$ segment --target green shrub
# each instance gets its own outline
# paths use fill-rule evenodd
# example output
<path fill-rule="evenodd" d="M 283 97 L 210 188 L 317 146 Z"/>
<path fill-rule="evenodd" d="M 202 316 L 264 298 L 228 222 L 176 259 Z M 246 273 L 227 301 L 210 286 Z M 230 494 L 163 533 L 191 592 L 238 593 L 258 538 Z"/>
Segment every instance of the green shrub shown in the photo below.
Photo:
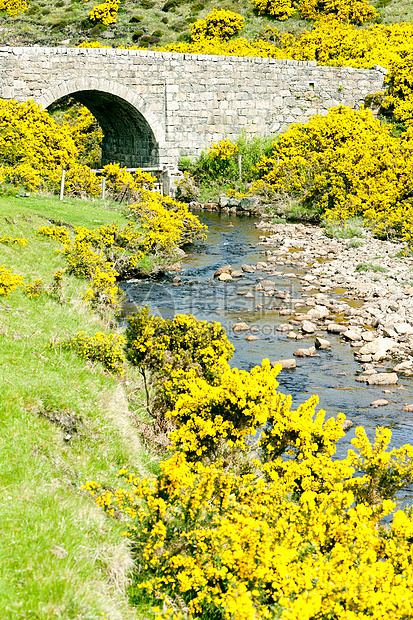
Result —
<path fill-rule="evenodd" d="M 388 269 L 382 266 L 373 264 L 374 263 L 361 263 L 356 266 L 355 271 L 358 272 L 364 272 L 369 271 L 384 273 L 388 272 Z"/>
<path fill-rule="evenodd" d="M 186 42 L 186 43 L 190 42 L 191 38 L 190 30 L 186 32 L 182 32 L 177 38 L 177 42 Z"/>
<path fill-rule="evenodd" d="M 246 184 L 256 179 L 255 166 L 261 158 L 267 156 L 271 151 L 274 137 L 258 137 L 248 138 L 245 134 L 241 134 L 235 143 L 226 139 L 217 144 L 212 144 L 210 148 L 203 152 L 198 160 L 193 165 L 188 158 L 182 158 L 181 163 L 185 166 L 191 166 L 182 169 L 189 169 L 199 181 L 209 183 L 217 180 L 236 181 L 240 180 Z M 241 162 L 241 176 L 239 165 Z"/>
<path fill-rule="evenodd" d="M 170 28 L 176 32 L 180 32 L 186 29 L 187 29 L 188 25 L 186 19 L 182 18 L 178 18 L 180 19 L 174 21 L 171 25 Z"/>
<path fill-rule="evenodd" d="M 356 248 L 360 247 L 364 245 L 364 242 L 362 241 L 357 240 L 353 240 L 346 246 L 349 248 Z"/>
<path fill-rule="evenodd" d="M 183 172 L 187 171 L 190 172 L 194 171 L 196 167 L 196 162 L 195 162 L 188 156 L 182 156 L 179 161 L 178 168 Z"/>
<path fill-rule="evenodd" d="M 141 37 L 141 43 L 152 44 L 158 43 L 160 41 L 160 37 L 149 35 L 145 35 Z"/>
<path fill-rule="evenodd" d="M 51 28 L 54 30 L 63 30 L 68 24 L 68 22 L 63 20 L 60 20 L 52 25 Z"/>
<path fill-rule="evenodd" d="M 355 237 L 364 237 L 363 226 L 363 219 L 359 217 L 355 217 L 338 224 L 333 223 L 327 220 L 323 220 L 325 227 L 325 233 L 327 237 L 341 239 L 351 239 Z"/>
<path fill-rule="evenodd" d="M 197 13 L 201 11 L 205 8 L 205 4 L 200 2 L 196 2 L 196 3 L 192 5 L 191 10 L 192 13 Z"/>
<path fill-rule="evenodd" d="M 172 10 L 174 10 L 181 4 L 181 0 L 167 0 L 163 6 L 161 10 L 164 12 L 168 12 Z"/>

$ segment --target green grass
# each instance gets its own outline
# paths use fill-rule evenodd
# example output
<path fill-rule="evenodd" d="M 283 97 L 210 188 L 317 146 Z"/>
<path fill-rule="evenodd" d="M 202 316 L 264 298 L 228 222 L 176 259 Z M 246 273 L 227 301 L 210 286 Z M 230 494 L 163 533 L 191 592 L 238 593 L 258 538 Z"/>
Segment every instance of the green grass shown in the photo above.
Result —
<path fill-rule="evenodd" d="M 139 378 L 132 368 L 124 379 L 116 379 L 105 373 L 100 365 L 86 362 L 73 353 L 48 344 L 83 330 L 90 334 L 105 330 L 102 322 L 88 311 L 81 299 L 87 283 L 65 275 L 63 282 L 64 303 L 45 295 L 30 301 L 21 288 L 0 299 L 0 384 L 1 388 L 0 473 L 3 489 L 0 511 L 0 615 L 2 619 L 117 620 L 152 617 L 146 608 L 131 608 L 126 595 L 128 575 L 132 565 L 130 550 L 121 535 L 123 528 L 120 522 L 107 518 L 80 485 L 91 478 L 110 486 L 117 485 L 117 472 L 123 464 L 141 473 L 151 470 L 150 456 L 142 449 L 125 396 L 125 391 L 139 388 Z M 45 217 L 88 226 L 98 223 L 120 220 L 120 214 L 106 209 L 100 204 L 76 200 L 60 202 L 56 198 L 34 196 L 24 199 L 0 197 L 0 234 L 28 238 L 27 247 L 0 246 L 0 262 L 24 277 L 26 284 L 40 277 L 48 285 L 56 268 L 64 267 L 64 258 L 56 251 L 61 244 L 35 234 L 38 226 L 45 223 Z"/>
<path fill-rule="evenodd" d="M 342 223 L 338 224 L 333 223 L 327 220 L 323 220 L 322 224 L 324 225 L 324 231 L 327 237 L 339 239 L 352 239 L 356 237 L 364 237 L 363 225 L 364 223 L 362 218 L 358 217 L 354 217 Z"/>
<path fill-rule="evenodd" d="M 295 222 L 320 222 L 320 212 L 314 207 L 307 205 L 305 205 L 298 201 L 293 199 L 286 198 L 286 199 L 279 207 L 278 215 L 284 218 L 288 221 Z"/>
<path fill-rule="evenodd" d="M 411 0 L 390 0 L 390 2 L 383 2 L 383 0 L 379 0 L 376 2 L 372 2 L 379 10 L 382 21 L 386 24 L 390 23 L 413 22 L 413 5 Z"/>
<path fill-rule="evenodd" d="M 110 201 L 94 200 L 90 201 L 71 198 L 64 198 L 61 202 L 57 197 L 48 195 L 42 196 L 35 194 L 28 197 L 18 197 L 16 196 L 0 197 L 0 205 L 2 215 L 6 216 L 10 219 L 19 214 L 32 217 L 31 216 L 35 215 L 42 219 L 39 225 L 45 225 L 45 219 L 49 218 L 55 220 L 69 223 L 75 226 L 80 225 L 84 225 L 88 227 L 96 227 L 105 223 L 120 222 L 126 223 L 127 221 L 120 212 L 118 207 L 109 207 Z M 7 222 L 3 222 L 2 227 L 7 226 Z"/>
<path fill-rule="evenodd" d="M 379 273 L 384 273 L 388 272 L 388 268 L 379 265 L 375 265 L 371 263 L 361 263 L 356 266 L 355 271 L 357 272 L 361 272 L 372 271 L 376 273 L 381 272 Z"/>
<path fill-rule="evenodd" d="M 356 239 L 352 239 L 347 245 L 347 248 L 358 248 L 363 246 L 364 244 L 364 242 Z"/>

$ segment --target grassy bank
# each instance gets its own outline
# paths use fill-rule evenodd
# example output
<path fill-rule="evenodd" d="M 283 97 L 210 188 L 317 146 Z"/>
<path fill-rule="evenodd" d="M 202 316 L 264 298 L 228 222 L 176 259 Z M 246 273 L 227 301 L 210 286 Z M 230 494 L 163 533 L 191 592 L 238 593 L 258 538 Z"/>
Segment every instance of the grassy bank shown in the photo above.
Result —
<path fill-rule="evenodd" d="M 21 288 L 0 299 L 1 473 L 3 492 L 0 510 L 0 615 L 3 620 L 56 618 L 64 620 L 126 619 L 150 617 L 146 609 L 129 607 L 126 591 L 132 561 L 126 541 L 121 537 L 122 523 L 115 520 L 108 521 L 81 486 L 86 480 L 97 479 L 110 486 L 116 484 L 118 469 L 124 465 L 143 473 L 151 467 L 149 457 L 141 447 L 125 397 L 125 389 L 139 389 L 138 377 L 132 372 L 118 380 L 104 372 L 100 364 L 92 364 L 59 346 L 49 347 L 50 343 L 82 331 L 92 335 L 104 329 L 100 320 L 89 312 L 81 299 L 87 285 L 83 280 L 64 275 L 62 300 L 43 294 L 35 299 L 28 299 Z M 36 235 L 38 226 L 48 224 L 47 218 L 90 227 L 123 219 L 118 212 L 105 208 L 103 204 L 74 200 L 59 201 L 49 197 L 11 198 L 0 197 L 0 234 L 27 239 L 26 247 L 0 244 L 0 262 L 25 278 L 25 285 L 39 278 L 49 285 L 56 270 L 65 266 L 63 257 L 55 251 L 61 247 L 58 242 Z"/>

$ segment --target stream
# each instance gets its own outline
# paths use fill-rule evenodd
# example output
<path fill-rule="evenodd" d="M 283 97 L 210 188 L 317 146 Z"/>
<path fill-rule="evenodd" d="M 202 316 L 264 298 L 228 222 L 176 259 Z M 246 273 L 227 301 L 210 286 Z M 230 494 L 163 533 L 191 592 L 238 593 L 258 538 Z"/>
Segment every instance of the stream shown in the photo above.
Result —
<path fill-rule="evenodd" d="M 172 318 L 176 313 L 192 314 L 199 320 L 220 321 L 235 349 L 230 365 L 248 370 L 261 363 L 263 358 L 274 360 L 292 358 L 297 347 L 314 345 L 314 334 L 299 342 L 287 338 L 287 333 L 275 330 L 279 324 L 288 321 L 288 317 L 280 316 L 279 309 L 292 307 L 281 299 L 263 297 L 252 288 L 267 274 L 261 272 L 249 273 L 231 282 L 214 281 L 214 273 L 219 267 L 230 264 L 236 270 L 243 264 L 255 264 L 263 258 L 264 247 L 259 245 L 259 238 L 264 233 L 255 227 L 257 219 L 222 213 L 196 212 L 200 220 L 209 227 L 207 242 L 191 246 L 188 257 L 181 260 L 182 272 L 167 275 L 160 280 L 143 280 L 122 283 L 127 296 L 126 311 L 133 311 L 134 305 L 148 305 L 152 312 L 166 318 Z M 297 359 L 297 369 L 281 371 L 278 377 L 280 391 L 292 396 L 294 408 L 314 394 L 320 397 L 319 407 L 325 409 L 327 418 L 342 411 L 355 425 L 338 443 L 337 457 L 344 458 L 350 446 L 355 426 L 364 426 L 371 441 L 378 426 L 386 426 L 392 430 L 392 447 L 413 442 L 413 414 L 402 411 L 403 402 L 413 402 L 413 379 L 407 377 L 401 382 L 406 390 L 392 389 L 391 402 L 387 407 L 372 408 L 369 403 L 383 396 L 383 386 L 369 386 L 355 382 L 355 374 L 359 367 L 353 356 L 353 351 L 349 345 L 341 343 L 339 337 L 328 334 L 332 349 L 320 352 L 318 357 Z M 290 291 L 293 302 L 303 299 L 300 282 L 282 276 L 271 276 L 278 289 Z M 249 343 L 245 338 L 250 332 L 233 332 L 232 325 L 243 320 L 250 326 L 258 329 L 255 334 L 260 339 Z M 413 503 L 413 487 L 407 487 L 401 497 L 408 503 Z M 290 266 L 276 266 L 279 272 L 291 273 L 294 269 Z M 344 293 L 333 292 L 328 296 L 348 300 Z M 248 290 L 252 297 L 243 296 Z"/>

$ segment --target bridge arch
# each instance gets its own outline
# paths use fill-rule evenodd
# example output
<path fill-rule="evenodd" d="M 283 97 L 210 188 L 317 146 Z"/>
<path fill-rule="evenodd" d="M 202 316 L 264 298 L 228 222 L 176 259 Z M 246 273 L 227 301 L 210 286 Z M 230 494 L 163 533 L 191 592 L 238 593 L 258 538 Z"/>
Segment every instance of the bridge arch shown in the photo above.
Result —
<path fill-rule="evenodd" d="M 60 82 L 42 94 L 36 101 L 43 107 L 47 108 L 57 101 L 69 95 L 89 109 L 99 122 L 104 134 L 102 145 L 102 165 L 115 161 L 126 167 L 146 167 L 159 165 L 159 152 L 165 141 L 164 131 L 161 120 L 148 109 L 142 97 L 121 84 L 109 80 L 96 78 L 80 78 Z"/>

